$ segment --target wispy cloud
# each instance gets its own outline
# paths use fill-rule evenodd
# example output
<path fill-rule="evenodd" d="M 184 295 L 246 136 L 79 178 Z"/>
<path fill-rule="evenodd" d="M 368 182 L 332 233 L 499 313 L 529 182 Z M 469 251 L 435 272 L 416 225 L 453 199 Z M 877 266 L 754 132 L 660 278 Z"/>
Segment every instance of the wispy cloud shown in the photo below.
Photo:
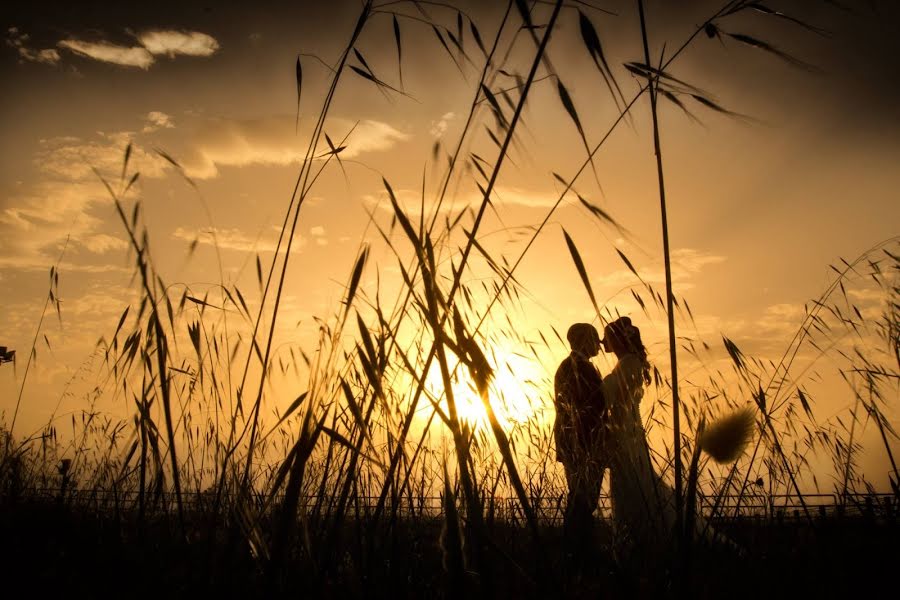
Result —
<path fill-rule="evenodd" d="M 282 116 L 250 120 L 211 119 L 197 128 L 181 160 L 182 165 L 189 176 L 199 179 L 217 177 L 220 167 L 258 165 L 282 165 L 297 164 L 303 160 L 308 140 L 295 136 L 293 117 Z M 349 133 L 341 157 L 349 159 L 365 153 L 385 150 L 408 137 L 388 124 L 376 121 L 362 121 L 357 125 L 345 120 L 335 119 L 328 122 L 326 130 L 335 143 Z M 326 146 L 320 152 L 328 151 Z"/>
<path fill-rule="evenodd" d="M 559 194 L 554 192 L 546 192 L 525 190 L 520 188 L 504 186 L 500 186 L 495 189 L 494 196 L 494 202 L 497 204 L 512 205 L 533 208 L 539 208 L 550 207 L 558 200 Z"/>
<path fill-rule="evenodd" d="M 154 57 L 147 49 L 141 46 L 128 47 L 118 45 L 103 41 L 99 42 L 88 42 L 75 39 L 66 39 L 58 42 L 59 47 L 73 52 L 81 56 L 108 63 L 124 66 L 140 68 L 146 70 L 154 63 Z"/>
<path fill-rule="evenodd" d="M 21 60 L 46 64 L 51 65 L 56 65 L 60 60 L 59 52 L 55 48 L 38 49 L 30 47 L 29 42 L 30 38 L 28 34 L 23 33 L 16 27 L 10 27 L 7 31 L 7 37 L 6 44 L 16 50 Z"/>
<path fill-rule="evenodd" d="M 154 110 L 147 114 L 136 131 L 101 132 L 89 137 L 64 136 L 42 140 L 33 161 L 39 175 L 34 182 L 5 197 L 0 212 L 0 269 L 42 270 L 55 262 L 65 241 L 69 239 L 68 258 L 80 262 L 79 270 L 92 271 L 121 270 L 123 265 L 98 264 L 100 257 L 111 257 L 127 246 L 98 215 L 112 200 L 94 173 L 95 169 L 111 181 L 118 181 L 126 146 L 132 144 L 129 172 L 140 172 L 142 180 L 164 177 L 172 169 L 167 161 L 148 149 L 149 140 L 174 127 L 172 116 Z M 188 174 L 194 177 L 213 177 L 221 166 L 241 166 L 257 164 L 286 165 L 302 160 L 304 144 L 294 136 L 293 119 L 287 117 L 252 121 L 204 120 L 192 136 L 186 133 L 187 149 L 183 154 L 175 151 Z M 335 119 L 327 127 L 333 139 L 340 139 L 352 129 L 343 156 L 350 157 L 391 147 L 407 136 L 382 122 L 365 121 L 354 127 L 353 122 Z M 278 235 L 268 231 L 255 237 L 236 229 L 216 231 L 220 248 L 239 251 L 274 252 Z M 214 243 L 211 230 L 190 231 L 182 228 L 174 233 L 175 238 L 206 245 Z M 310 233 L 320 246 L 328 243 L 323 229 Z M 309 240 L 298 237 L 293 246 L 299 251 Z M 139 181 L 132 193 L 141 193 Z"/>
<path fill-rule="evenodd" d="M 121 314 L 124 306 L 128 305 L 131 301 L 136 300 L 133 290 L 111 289 L 105 286 L 97 286 L 83 295 L 71 298 L 66 303 L 64 316 L 75 317 L 87 316 L 97 321 L 109 323 L 116 317 Z M 96 318 L 101 315 L 106 317 L 105 321 Z M 96 330 L 89 330 L 88 333 L 96 335 Z"/>
<path fill-rule="evenodd" d="M 530 191 L 508 186 L 497 186 L 492 193 L 491 200 L 495 206 L 513 206 L 529 208 L 546 208 L 552 206 L 559 197 L 552 192 Z M 466 193 L 461 193 L 445 199 L 441 206 L 441 212 L 450 212 L 460 210 L 466 207 L 478 207 L 482 200 L 482 194 L 476 190 Z M 409 215 L 419 215 L 422 209 L 421 190 L 416 190 L 399 188 L 394 191 L 399 204 Z M 378 189 L 375 193 L 363 196 L 363 200 L 376 207 L 390 213 L 394 213 L 386 192 L 382 189 Z M 430 214 L 434 210 L 435 200 L 432 196 L 428 196 L 425 200 L 425 211 Z"/>
<path fill-rule="evenodd" d="M 155 55 L 165 55 L 171 58 L 180 55 L 205 57 L 214 54 L 220 47 L 216 39 L 207 34 L 194 31 L 157 30 L 144 31 L 138 35 L 138 40 L 146 50 Z"/>
<path fill-rule="evenodd" d="M 704 252 L 700 250 L 689 248 L 672 249 L 671 256 L 672 281 L 677 287 L 676 292 L 680 294 L 693 287 L 692 280 L 708 266 L 724 263 L 727 259 L 723 256 Z M 665 281 L 665 272 L 662 264 L 657 263 L 646 266 L 634 261 L 637 271 L 643 281 L 649 284 L 662 285 Z M 633 274 L 628 268 L 623 268 L 599 277 L 602 282 L 615 286 L 619 286 L 638 282 Z"/>
<path fill-rule="evenodd" d="M 80 56 L 102 62 L 147 70 L 155 63 L 157 55 L 172 58 L 179 56 L 207 57 L 216 53 L 221 46 L 215 38 L 205 33 L 194 31 L 166 30 L 146 30 L 135 35 L 138 45 L 122 45 L 103 39 L 88 41 L 73 37 L 57 41 L 57 46 Z M 61 56 L 54 48 L 37 52 L 28 48 L 25 44 L 29 37 L 19 32 L 17 28 L 11 28 L 7 44 L 15 47 L 23 58 L 40 62 L 58 62 Z"/>
<path fill-rule="evenodd" d="M 120 238 L 98 231 L 104 222 L 95 216 L 96 208 L 108 205 L 110 201 L 108 193 L 99 181 L 65 181 L 45 180 L 34 185 L 27 192 L 8 198 L 10 206 L 0 211 L 0 269 L 28 270 L 43 270 L 55 263 L 68 238 L 68 247 L 65 264 L 67 270 L 89 272 L 119 271 L 124 268 L 117 264 L 97 264 L 86 259 L 70 260 L 82 249 L 96 256 L 127 248 L 126 242 Z"/>
<path fill-rule="evenodd" d="M 143 133 L 150 133 L 157 130 L 174 128 L 174 124 L 171 116 L 159 111 L 150 111 L 145 118 L 146 124 L 141 131 Z"/>
<path fill-rule="evenodd" d="M 805 313 L 805 308 L 801 304 L 780 303 L 767 306 L 761 314 L 731 316 L 723 319 L 718 323 L 718 329 L 737 343 L 742 351 L 750 355 L 775 355 L 784 350 L 802 323 Z"/>
<path fill-rule="evenodd" d="M 84 237 L 81 242 L 89 251 L 95 254 L 102 254 L 114 250 L 123 250 L 127 248 L 128 244 L 124 239 L 106 234 L 97 234 Z"/>
<path fill-rule="evenodd" d="M 429 132 L 433 137 L 438 138 L 443 136 L 449 128 L 449 124 L 456 116 L 454 112 L 447 112 L 436 121 L 431 121 Z"/>
<path fill-rule="evenodd" d="M 28 270 L 44 270 L 56 261 L 68 236 L 77 239 L 94 234 L 99 222 L 96 218 L 87 214 L 91 207 L 104 201 L 104 191 L 100 182 L 83 183 L 44 181 L 34 186 L 26 193 L 7 199 L 9 206 L 0 213 L 0 268 Z"/>
<path fill-rule="evenodd" d="M 393 191 L 399 205 L 406 214 L 418 217 L 422 211 L 422 191 L 396 187 Z M 380 188 L 373 193 L 363 195 L 361 200 L 373 209 L 379 209 L 393 215 L 394 211 L 388 195 L 384 188 Z M 461 206 L 449 200 L 441 206 L 442 211 L 447 211 L 453 208 L 461 208 Z M 427 197 L 424 205 L 426 212 L 434 209 L 434 202 Z"/>
<path fill-rule="evenodd" d="M 97 232 L 103 222 L 94 215 L 95 208 L 109 203 L 108 194 L 100 182 L 72 182 L 44 181 L 32 187 L 29 193 L 9 198 L 11 206 L 0 212 L 0 270 L 39 271 L 47 269 L 56 262 L 68 239 L 68 247 L 63 264 L 66 271 L 97 272 L 125 271 L 121 264 L 98 263 L 83 256 L 75 259 L 81 249 L 97 257 L 118 250 L 124 250 L 127 246 L 125 241 L 112 235 Z"/>
<path fill-rule="evenodd" d="M 315 226 L 310 229 L 310 234 L 315 241 L 317 245 L 322 246 L 328 245 L 328 240 L 326 237 L 326 232 L 324 226 Z"/>
<path fill-rule="evenodd" d="M 243 252 L 274 253 L 277 246 L 277 236 L 274 230 L 265 234 L 261 233 L 253 237 L 236 228 L 208 228 L 190 229 L 178 226 L 172 234 L 172 238 L 192 243 L 196 243 L 201 245 L 216 246 L 220 249 Z M 299 251 L 306 243 L 306 239 L 298 235 L 292 247 L 292 253 Z"/>
<path fill-rule="evenodd" d="M 33 182 L 2 199 L 4 208 L 0 211 L 0 269 L 43 270 L 56 261 L 65 242 L 69 240 L 66 269 L 90 272 L 118 271 L 125 267 L 115 264 L 97 264 L 97 257 L 125 249 L 127 245 L 124 240 L 103 231 L 105 221 L 96 215 L 112 201 L 103 184 L 93 172 L 94 167 L 107 178 L 116 180 L 121 170 L 125 147 L 133 138 L 133 132 L 97 133 L 89 139 L 68 136 L 41 140 L 34 162 L 40 176 Z M 166 161 L 135 143 L 130 156 L 130 170 L 140 171 L 142 178 L 163 177 L 169 168 Z M 80 252 L 89 253 L 76 258 Z"/>
<path fill-rule="evenodd" d="M 121 132 L 107 133 L 99 132 L 95 138 L 88 140 L 72 137 L 64 137 L 41 140 L 41 149 L 34 160 L 43 172 L 61 178 L 75 180 L 94 179 L 93 169 L 97 169 L 101 174 L 109 175 L 118 173 L 121 168 L 125 148 L 133 137 L 133 132 Z M 158 155 L 145 149 L 139 145 L 133 144 L 129 162 L 132 170 L 140 171 L 142 177 L 154 178 L 163 176 L 169 164 Z"/>
<path fill-rule="evenodd" d="M 726 261 L 726 257 L 719 255 L 711 254 L 692 248 L 678 248 L 671 251 L 671 259 L 674 266 L 688 274 L 694 274 L 698 273 L 705 267 L 711 265 L 720 264 Z"/>
<path fill-rule="evenodd" d="M 38 224 L 55 223 L 64 223 L 77 214 L 85 212 L 91 205 L 104 201 L 108 196 L 100 181 L 85 181 L 81 182 L 45 180 L 37 184 L 31 189 L 9 199 L 9 207 L 0 212 L 0 223 L 17 228 L 23 231 L 32 232 L 40 228 Z"/>

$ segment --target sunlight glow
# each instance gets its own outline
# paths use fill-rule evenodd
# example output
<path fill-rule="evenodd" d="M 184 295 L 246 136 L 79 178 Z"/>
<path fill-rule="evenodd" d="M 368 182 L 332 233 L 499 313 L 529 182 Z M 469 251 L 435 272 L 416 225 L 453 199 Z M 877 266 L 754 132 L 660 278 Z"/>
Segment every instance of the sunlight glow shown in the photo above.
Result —
<path fill-rule="evenodd" d="M 489 399 L 500 424 L 505 430 L 509 430 L 513 425 L 523 423 L 535 417 L 544 405 L 548 382 L 542 381 L 544 371 L 535 361 L 513 351 L 511 346 L 498 348 L 488 358 L 494 370 L 489 391 Z M 459 418 L 463 421 L 478 427 L 490 428 L 488 418 L 483 402 L 467 369 L 460 365 L 452 379 L 452 389 Z M 448 407 L 438 365 L 434 365 L 428 374 L 427 385 L 434 397 L 439 397 L 441 410 L 447 411 Z"/>

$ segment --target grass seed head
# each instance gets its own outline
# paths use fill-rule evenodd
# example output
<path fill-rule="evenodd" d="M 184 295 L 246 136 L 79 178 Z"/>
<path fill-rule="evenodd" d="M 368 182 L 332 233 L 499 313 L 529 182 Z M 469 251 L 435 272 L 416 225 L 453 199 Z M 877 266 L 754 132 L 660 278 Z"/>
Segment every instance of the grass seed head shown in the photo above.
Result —
<path fill-rule="evenodd" d="M 700 447 L 716 462 L 722 464 L 730 463 L 738 459 L 752 438 L 755 424 L 755 415 L 752 408 L 746 407 L 719 419 L 706 426 L 699 440 Z"/>

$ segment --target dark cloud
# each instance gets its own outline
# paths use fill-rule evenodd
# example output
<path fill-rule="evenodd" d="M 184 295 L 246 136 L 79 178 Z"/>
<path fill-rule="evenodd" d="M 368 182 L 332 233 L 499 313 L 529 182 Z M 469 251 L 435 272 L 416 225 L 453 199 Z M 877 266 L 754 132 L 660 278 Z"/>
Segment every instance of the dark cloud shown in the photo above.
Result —
<path fill-rule="evenodd" d="M 715 21 L 721 36 L 715 40 L 697 39 L 691 59 L 704 65 L 710 62 L 696 53 L 718 54 L 719 65 L 712 67 L 717 76 L 712 83 L 736 90 L 735 98 L 745 95 L 782 104 L 782 111 L 802 119 L 805 113 L 840 130 L 863 128 L 875 135 L 900 128 L 900 7 L 900 3 L 887 0 L 839 3 L 822 0 L 762 3 L 780 12 L 776 15 L 750 9 Z M 663 22 L 676 23 L 677 14 L 662 14 Z M 676 12 L 669 2 L 669 7 L 660 10 Z M 696 5 L 713 6 L 706 3 L 691 3 Z"/>
<path fill-rule="evenodd" d="M 30 42 L 29 35 L 20 31 L 17 27 L 9 27 L 7 31 L 6 45 L 14 49 L 22 61 L 36 62 L 51 65 L 55 65 L 59 62 L 60 58 L 59 52 L 54 48 L 46 48 L 42 49 L 31 47 Z"/>

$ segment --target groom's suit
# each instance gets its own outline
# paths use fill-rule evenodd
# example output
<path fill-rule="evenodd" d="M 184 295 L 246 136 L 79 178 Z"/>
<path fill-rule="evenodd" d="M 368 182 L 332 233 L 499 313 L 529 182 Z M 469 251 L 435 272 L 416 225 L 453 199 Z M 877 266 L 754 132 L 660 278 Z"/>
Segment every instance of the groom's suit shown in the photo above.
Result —
<path fill-rule="evenodd" d="M 563 464 L 568 487 L 568 498 L 565 525 L 566 529 L 580 535 L 590 529 L 591 516 L 598 502 L 607 461 L 607 408 L 603 392 L 603 381 L 601 375 L 589 360 L 574 350 L 560 365 L 554 379 L 556 414 L 554 433 L 557 450 L 557 460 Z"/>

